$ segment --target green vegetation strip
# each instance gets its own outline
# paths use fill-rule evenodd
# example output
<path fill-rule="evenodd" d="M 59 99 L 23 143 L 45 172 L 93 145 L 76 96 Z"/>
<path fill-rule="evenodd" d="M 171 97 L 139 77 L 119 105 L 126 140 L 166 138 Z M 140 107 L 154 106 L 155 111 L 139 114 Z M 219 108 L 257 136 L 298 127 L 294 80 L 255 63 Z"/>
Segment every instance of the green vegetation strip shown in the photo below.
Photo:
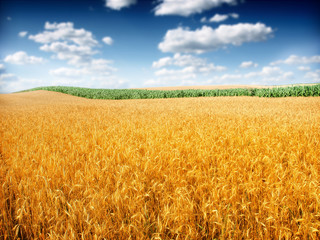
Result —
<path fill-rule="evenodd" d="M 171 90 L 154 90 L 132 89 L 96 89 L 73 87 L 54 86 L 34 88 L 26 91 L 44 90 L 65 93 L 70 95 L 92 99 L 143 99 L 166 98 L 202 97 L 231 96 L 246 96 L 269 97 L 299 97 L 320 96 L 320 83 L 315 85 L 282 87 L 268 88 L 259 89 L 255 88 L 220 89 L 207 89 Z"/>

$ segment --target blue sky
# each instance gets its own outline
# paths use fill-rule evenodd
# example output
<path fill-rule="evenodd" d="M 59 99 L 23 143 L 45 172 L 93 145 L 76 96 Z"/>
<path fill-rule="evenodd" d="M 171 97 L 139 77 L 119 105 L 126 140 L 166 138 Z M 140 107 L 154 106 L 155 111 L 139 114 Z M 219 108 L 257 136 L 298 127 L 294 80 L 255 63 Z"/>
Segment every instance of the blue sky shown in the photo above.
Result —
<path fill-rule="evenodd" d="M 45 0 L 1 0 L 0 5 L 0 93 L 6 93 L 41 86 L 59 85 L 98 88 L 135 88 L 165 86 L 211 85 L 247 84 L 276 85 L 300 83 L 320 83 L 320 2 L 316 0 L 276 0 L 156 0 Z"/>

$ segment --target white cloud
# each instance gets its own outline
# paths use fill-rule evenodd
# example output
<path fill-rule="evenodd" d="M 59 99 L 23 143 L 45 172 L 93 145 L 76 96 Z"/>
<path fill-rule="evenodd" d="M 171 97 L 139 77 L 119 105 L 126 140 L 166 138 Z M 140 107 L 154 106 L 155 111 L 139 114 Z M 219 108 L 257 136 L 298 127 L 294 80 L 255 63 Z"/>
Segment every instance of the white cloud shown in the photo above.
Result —
<path fill-rule="evenodd" d="M 0 93 L 8 93 L 9 91 L 8 86 L 13 85 L 11 84 L 15 84 L 15 82 L 19 79 L 16 76 L 16 75 L 9 73 L 4 73 L 0 74 Z"/>
<path fill-rule="evenodd" d="M 66 42 L 54 42 L 50 44 L 46 44 L 40 47 L 40 50 L 47 52 L 51 52 L 55 53 L 55 57 L 61 60 L 68 60 L 68 63 L 74 65 L 80 65 L 87 64 L 91 59 L 92 55 L 96 54 L 98 52 L 91 50 L 93 49 L 89 46 L 81 45 L 69 44 Z"/>
<path fill-rule="evenodd" d="M 206 23 L 208 21 L 206 17 L 202 17 L 200 21 L 203 23 Z"/>
<path fill-rule="evenodd" d="M 155 15 L 178 15 L 187 17 L 193 14 L 200 13 L 204 11 L 209 10 L 213 8 L 218 7 L 224 4 L 233 5 L 237 4 L 237 0 L 160 0 L 160 4 L 156 6 L 155 11 Z"/>
<path fill-rule="evenodd" d="M 19 36 L 23 38 L 24 37 L 29 33 L 26 31 L 21 31 L 20 33 L 19 31 Z"/>
<path fill-rule="evenodd" d="M 45 25 L 45 29 L 51 31 L 45 31 L 41 33 L 35 35 L 31 35 L 30 34 L 29 39 L 33 40 L 36 42 L 45 44 L 48 43 L 59 41 L 67 41 L 72 42 L 79 45 L 90 46 L 88 47 L 96 46 L 98 43 L 93 37 L 92 33 L 82 28 L 80 29 L 76 29 L 74 28 L 74 24 L 72 22 L 52 23 L 46 22 Z"/>
<path fill-rule="evenodd" d="M 91 66 L 86 67 L 82 68 L 66 68 L 64 67 L 52 70 L 48 73 L 54 77 L 53 85 L 65 84 L 72 86 L 76 85 L 84 87 L 105 88 L 125 88 L 127 85 L 127 81 L 124 80 L 115 76 L 114 76 L 113 72 L 117 70 L 108 65 L 104 65 L 105 59 L 97 59 L 97 62 L 93 62 Z"/>
<path fill-rule="evenodd" d="M 107 76 L 111 74 L 113 72 L 117 71 L 117 69 L 109 65 L 113 62 L 105 59 L 92 59 L 90 63 L 90 64 L 87 65 L 82 67 L 76 68 L 68 68 L 64 67 L 56 69 L 50 71 L 50 74 L 54 76 L 73 77 L 77 77 L 83 75 L 94 75 Z"/>
<path fill-rule="evenodd" d="M 220 76 L 215 76 L 208 80 L 208 84 L 213 84 L 211 83 L 218 84 L 239 84 L 239 80 L 240 82 L 243 78 L 243 75 L 239 74 L 224 74 Z"/>
<path fill-rule="evenodd" d="M 211 73 L 216 72 L 220 72 L 226 70 L 226 67 L 222 66 L 218 66 L 212 63 L 208 63 L 206 59 L 201 58 L 190 55 L 182 55 L 178 53 L 171 57 L 166 57 L 162 58 L 157 61 L 153 62 L 152 67 L 158 69 L 154 72 L 156 79 L 151 79 L 144 83 L 147 85 L 160 85 L 167 84 L 171 85 L 175 81 L 178 85 L 185 84 L 191 84 L 192 81 L 195 84 L 200 79 L 206 76 Z"/>
<path fill-rule="evenodd" d="M 193 70 L 193 72 L 200 72 L 204 73 L 205 72 L 222 71 L 226 70 L 226 67 L 222 66 L 217 66 L 212 63 L 207 63 L 206 59 L 201 58 L 190 55 L 182 55 L 178 53 L 172 57 L 168 57 L 162 58 L 155 62 L 151 65 L 155 68 L 168 67 L 166 66 L 186 67 L 190 69 L 191 66 Z"/>
<path fill-rule="evenodd" d="M 185 67 L 185 68 L 177 70 L 169 69 L 171 70 L 164 68 L 159 70 L 155 72 L 155 76 L 160 77 L 164 77 L 167 79 L 173 80 L 182 79 L 187 79 L 191 78 L 195 79 L 197 75 L 195 73 L 195 69 L 192 67 Z"/>
<path fill-rule="evenodd" d="M 112 86 L 115 88 L 125 83 L 125 81 L 113 75 L 117 70 L 116 68 L 112 66 L 113 61 L 100 58 L 94 58 L 94 56 L 100 52 L 95 49 L 100 46 L 98 41 L 94 38 L 92 33 L 84 29 L 75 29 L 74 24 L 70 22 L 54 23 L 45 22 L 45 30 L 38 34 L 29 36 L 29 38 L 36 42 L 41 43 L 40 50 L 53 53 L 53 58 L 65 61 L 73 67 L 62 67 L 50 70 L 49 73 L 54 79 L 53 84 L 76 85 L 90 87 L 95 87 Z M 101 40 L 107 44 L 112 44 L 112 37 L 105 37 Z"/>
<path fill-rule="evenodd" d="M 312 72 L 311 71 L 306 73 L 304 77 L 304 78 L 309 80 L 309 79 L 313 82 L 315 82 L 320 83 L 320 69 L 318 69 Z"/>
<path fill-rule="evenodd" d="M 118 88 L 128 88 L 128 86 L 129 86 L 127 81 L 114 76 L 109 76 L 108 78 L 99 76 L 101 77 L 92 77 L 90 81 L 95 83 L 95 85 L 88 86 L 88 87 L 101 88 L 113 88 L 111 89 Z"/>
<path fill-rule="evenodd" d="M 0 71 L 4 70 L 5 68 L 6 67 L 2 64 L 0 64 Z"/>
<path fill-rule="evenodd" d="M 113 62 L 105 59 L 92 59 L 89 64 L 86 65 L 81 67 L 75 68 L 71 68 L 63 67 L 56 69 L 50 70 L 50 75 L 61 78 L 79 78 L 86 79 L 91 78 L 89 79 L 98 78 L 104 78 L 112 76 L 113 73 L 117 71 L 117 69 L 109 65 Z"/>
<path fill-rule="evenodd" d="M 239 14 L 235 13 L 231 13 L 228 15 L 235 19 L 238 19 L 239 18 Z"/>
<path fill-rule="evenodd" d="M 216 14 L 208 20 L 205 17 L 201 19 L 201 22 L 218 22 L 216 23 L 221 22 L 226 20 L 230 17 L 231 17 L 235 19 L 239 18 L 239 14 L 235 13 L 232 13 L 228 14 Z"/>
<path fill-rule="evenodd" d="M 70 68 L 62 67 L 57 69 L 51 70 L 50 69 L 49 74 L 54 76 L 61 77 L 69 77 L 73 78 L 74 77 L 78 77 L 83 75 L 87 75 L 89 73 L 84 69 L 80 69 Z"/>
<path fill-rule="evenodd" d="M 243 75 L 245 79 L 255 78 L 257 81 L 268 82 L 277 82 L 286 81 L 291 79 L 294 77 L 294 73 L 292 72 L 285 72 L 278 67 L 276 67 L 264 66 L 261 71 L 253 72 L 248 73 Z"/>
<path fill-rule="evenodd" d="M 303 71 L 309 71 L 312 69 L 308 66 L 300 66 L 299 65 L 298 70 Z"/>
<path fill-rule="evenodd" d="M 5 93 L 7 93 L 19 91 L 23 90 L 28 89 L 39 86 L 43 86 L 48 85 L 48 83 L 46 79 L 37 79 L 21 78 L 12 74 L 13 75 L 13 79 L 12 80 L 0 81 L 0 92 Z"/>
<path fill-rule="evenodd" d="M 309 57 L 304 56 L 302 57 L 294 55 L 292 55 L 287 58 L 288 59 L 283 60 L 280 60 L 270 63 L 270 65 L 287 64 L 307 64 L 316 63 L 320 63 L 320 55 L 317 55 Z"/>
<path fill-rule="evenodd" d="M 114 10 L 120 10 L 121 8 L 128 7 L 131 5 L 135 4 L 138 2 L 135 0 L 106 0 L 106 4 L 105 6 Z"/>
<path fill-rule="evenodd" d="M 153 62 L 152 66 L 155 68 L 159 68 L 164 67 L 168 65 L 171 65 L 173 61 L 173 58 L 169 57 L 165 57 L 163 58 L 162 58 L 155 62 Z"/>
<path fill-rule="evenodd" d="M 14 74 L 8 73 L 2 73 L 4 74 L 0 74 L 0 82 L 13 81 L 17 80 L 17 78 Z"/>
<path fill-rule="evenodd" d="M 93 56 L 99 52 L 93 49 L 98 46 L 98 41 L 94 39 L 93 35 L 91 32 L 84 29 L 75 29 L 73 23 L 69 22 L 56 23 L 52 23 L 46 22 L 44 27 L 45 31 L 36 35 L 30 35 L 29 38 L 39 43 L 43 44 L 40 48 L 42 51 L 54 53 L 53 57 L 62 60 L 66 60 L 69 64 L 77 67 L 81 67 L 91 65 L 93 60 Z"/>
<path fill-rule="evenodd" d="M 212 63 L 208 63 L 205 59 L 191 55 L 175 54 L 174 56 L 161 58 L 157 61 L 153 62 L 152 66 L 157 70 L 154 72 L 155 77 L 145 82 L 145 85 L 156 86 L 192 85 L 221 84 L 246 84 L 250 83 L 263 84 L 288 84 L 293 82 L 296 78 L 295 73 L 290 71 L 285 71 L 277 66 L 265 66 L 256 71 L 251 71 L 246 73 L 230 72 L 222 74 L 220 73 L 227 68 L 223 66 L 217 66 Z M 241 63 L 241 65 L 246 68 L 259 66 L 258 64 L 251 61 Z M 314 82 L 317 77 L 316 73 L 309 73 L 306 77 L 312 78 Z"/>
<path fill-rule="evenodd" d="M 186 28 L 179 27 L 176 29 L 168 30 L 162 42 L 158 45 L 159 49 L 163 52 L 186 52 L 201 53 L 218 49 L 228 45 L 232 45 L 239 46 L 246 42 L 253 42 L 262 41 L 268 39 L 273 31 L 271 27 L 267 27 L 265 24 L 261 23 L 252 24 L 248 23 L 241 23 L 233 25 L 220 25 L 218 28 L 214 29 L 208 26 L 204 26 L 200 29 L 197 29 L 193 31 Z"/>
<path fill-rule="evenodd" d="M 221 76 L 215 76 L 208 81 L 209 84 L 215 83 L 226 84 L 240 84 L 244 83 L 248 84 L 249 82 L 257 84 L 278 84 L 282 83 L 286 84 L 294 79 L 294 73 L 292 72 L 285 72 L 278 67 L 274 67 L 266 66 L 259 71 L 251 72 L 244 74 L 225 74 Z"/>
<path fill-rule="evenodd" d="M 114 44 L 113 43 L 113 39 L 111 37 L 107 36 L 102 39 L 102 40 L 105 44 L 110 45 Z"/>
<path fill-rule="evenodd" d="M 261 71 L 256 72 L 252 72 L 245 74 L 246 79 L 247 78 L 258 77 L 265 77 L 276 76 L 283 73 L 281 69 L 278 67 L 274 67 L 266 66 L 264 67 L 263 67 Z"/>
<path fill-rule="evenodd" d="M 41 64 L 45 62 L 43 58 L 39 57 L 32 56 L 28 56 L 26 52 L 22 51 L 20 51 L 10 55 L 6 56 L 4 60 L 6 62 L 13 64 L 21 65 L 28 64 Z"/>
<path fill-rule="evenodd" d="M 238 80 L 244 77 L 240 74 L 225 74 L 221 76 L 220 79 L 220 80 L 224 82 L 228 80 L 228 81 L 233 80 Z"/>
<path fill-rule="evenodd" d="M 294 77 L 294 73 L 292 72 L 284 72 L 282 76 L 284 79 L 293 79 Z"/>
<path fill-rule="evenodd" d="M 183 78 L 180 78 L 174 75 L 175 76 L 173 76 L 169 78 L 167 77 L 163 78 L 149 79 L 143 83 L 147 86 L 153 86 L 151 87 L 158 86 L 167 86 L 165 87 L 172 86 L 189 86 L 202 85 L 206 85 L 201 83 L 204 83 L 201 81 L 196 80 L 192 78 L 186 78 L 188 79 Z"/>
<path fill-rule="evenodd" d="M 228 15 L 224 14 L 225 15 L 216 14 L 211 18 L 208 20 L 211 22 L 221 22 L 226 20 L 230 17 Z"/>
<path fill-rule="evenodd" d="M 278 67 L 272 67 L 266 66 L 265 68 L 264 66 L 261 72 L 262 75 L 266 75 L 268 76 L 276 74 L 281 73 L 281 69 Z"/>
<path fill-rule="evenodd" d="M 189 73 L 189 75 L 186 75 L 187 69 L 182 69 L 185 71 L 176 72 L 179 74 L 176 74 L 168 69 L 163 70 L 160 72 L 158 72 L 156 78 L 147 80 L 144 85 L 153 86 L 168 86 L 191 85 L 201 85 L 220 84 L 224 85 L 226 84 L 230 85 L 249 84 L 263 85 L 278 84 L 288 84 L 292 83 L 295 78 L 294 72 L 288 72 L 284 71 L 278 67 L 265 66 L 261 70 L 247 73 L 246 74 L 234 73 L 227 73 L 220 75 L 217 72 L 213 75 L 209 75 L 204 78 L 198 76 L 194 77 Z M 313 83 L 314 81 L 315 83 L 317 78 L 320 82 L 320 69 L 318 72 L 314 72 L 309 74 L 304 77 L 312 78 Z"/>
<path fill-rule="evenodd" d="M 117 69 L 109 65 L 113 63 L 113 61 L 104 59 L 92 59 L 91 63 L 87 68 L 91 71 L 97 73 L 99 73 L 101 75 L 109 75 L 110 72 L 114 72 L 118 70 Z"/>
<path fill-rule="evenodd" d="M 243 68 L 256 67 L 258 66 L 258 64 L 251 61 L 244 61 L 246 62 L 242 62 L 240 65 L 240 68 Z"/>

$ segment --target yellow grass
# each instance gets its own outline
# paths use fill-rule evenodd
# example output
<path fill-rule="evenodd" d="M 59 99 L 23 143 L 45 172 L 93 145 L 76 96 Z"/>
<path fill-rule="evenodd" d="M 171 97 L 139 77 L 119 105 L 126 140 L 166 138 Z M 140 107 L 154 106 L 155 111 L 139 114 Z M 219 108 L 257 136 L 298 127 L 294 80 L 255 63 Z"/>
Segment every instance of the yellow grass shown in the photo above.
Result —
<path fill-rule="evenodd" d="M 279 98 L 275 99 L 248 97 L 197 98 L 111 101 L 107 100 L 88 100 L 51 92 L 41 91 L 0 96 L 0 239 L 215 239 L 320 239 L 320 98 Z"/>

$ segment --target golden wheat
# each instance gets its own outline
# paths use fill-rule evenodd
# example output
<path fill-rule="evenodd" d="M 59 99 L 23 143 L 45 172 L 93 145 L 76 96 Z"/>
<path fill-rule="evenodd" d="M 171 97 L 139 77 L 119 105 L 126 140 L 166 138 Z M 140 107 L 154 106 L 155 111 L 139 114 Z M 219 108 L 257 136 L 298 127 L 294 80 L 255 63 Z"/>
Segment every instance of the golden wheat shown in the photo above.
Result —
<path fill-rule="evenodd" d="M 114 101 L 104 100 L 88 100 L 51 92 L 41 91 L 0 96 L 0 239 L 207 239 L 320 239 L 320 98 L 282 98 L 272 99 L 249 97 L 233 97 Z"/>

